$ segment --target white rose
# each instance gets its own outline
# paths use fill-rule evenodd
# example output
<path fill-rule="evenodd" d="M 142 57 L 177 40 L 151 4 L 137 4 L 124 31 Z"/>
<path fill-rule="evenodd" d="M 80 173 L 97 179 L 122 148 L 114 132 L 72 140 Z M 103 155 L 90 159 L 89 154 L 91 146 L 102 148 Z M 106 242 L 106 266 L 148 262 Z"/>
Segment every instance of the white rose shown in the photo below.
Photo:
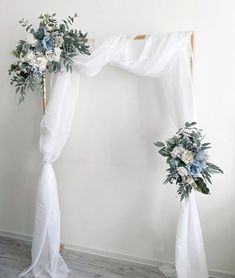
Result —
<path fill-rule="evenodd" d="M 54 50 L 55 55 L 59 57 L 60 57 L 62 51 L 61 50 L 59 47 L 55 47 Z"/>
<path fill-rule="evenodd" d="M 188 174 L 188 172 L 186 168 L 184 167 L 177 167 L 177 171 L 180 176 L 183 177 L 187 176 Z"/>
<path fill-rule="evenodd" d="M 36 61 L 34 61 L 30 64 L 35 68 L 39 68 L 40 71 L 45 71 L 47 66 L 48 60 L 47 61 L 46 57 L 42 56 L 38 57 L 37 57 Z"/>
<path fill-rule="evenodd" d="M 46 55 L 45 53 L 47 60 L 51 62 L 52 61 L 54 61 L 55 56 L 52 50 L 48 50 L 50 51 L 46 51 Z"/>
<path fill-rule="evenodd" d="M 26 38 L 26 43 L 27 43 L 32 46 L 35 46 L 37 42 L 37 39 L 35 39 L 34 35 L 31 33 L 27 35 Z"/>
<path fill-rule="evenodd" d="M 60 60 L 61 53 L 62 51 L 59 47 L 55 47 L 54 50 L 54 55 L 55 53 L 54 57 L 55 55 L 54 60 L 55 62 L 59 62 Z"/>
<path fill-rule="evenodd" d="M 182 153 L 181 160 L 186 164 L 188 164 L 193 162 L 193 153 L 191 151 L 187 150 L 186 150 Z"/>
<path fill-rule="evenodd" d="M 51 62 L 53 61 L 57 62 L 61 61 L 60 60 L 61 49 L 56 47 L 53 52 L 53 50 L 46 51 L 46 54 L 45 55 L 47 60 Z"/>
<path fill-rule="evenodd" d="M 185 149 L 181 146 L 176 146 L 171 153 L 171 155 L 174 159 L 175 158 L 182 154 Z"/>
<path fill-rule="evenodd" d="M 34 53 L 31 51 L 30 51 L 24 56 L 24 60 L 29 63 L 30 63 L 34 61 L 35 61 L 36 57 Z"/>

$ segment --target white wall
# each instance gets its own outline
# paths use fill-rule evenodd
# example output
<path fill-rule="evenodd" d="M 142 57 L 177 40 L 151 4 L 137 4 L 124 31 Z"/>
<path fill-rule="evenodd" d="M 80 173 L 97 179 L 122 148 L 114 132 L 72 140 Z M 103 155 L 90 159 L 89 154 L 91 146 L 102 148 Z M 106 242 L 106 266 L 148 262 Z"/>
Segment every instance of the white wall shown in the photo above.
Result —
<path fill-rule="evenodd" d="M 197 89 L 196 98 L 200 124 L 207 134 L 207 138 L 214 146 L 210 157 L 224 169 L 226 174 L 214 177 L 211 196 L 197 195 L 209 268 L 235 273 L 235 176 L 234 172 L 235 152 L 235 130 L 234 126 L 235 112 L 235 98 L 234 67 L 235 61 L 234 12 L 235 4 L 234 0 L 217 1 L 188 0 L 108 1 L 75 0 L 69 1 L 24 1 L 0 0 L 0 33 L 1 37 L 0 56 L 0 78 L 1 90 L 0 115 L 0 229 L 25 234 L 32 234 L 35 192 L 40 163 L 40 156 L 38 150 L 39 123 L 41 118 L 41 100 L 39 96 L 30 94 L 22 105 L 17 106 L 17 98 L 9 84 L 7 68 L 13 60 L 9 54 L 20 38 L 24 37 L 24 31 L 17 23 L 22 16 L 36 23 L 36 17 L 42 12 L 56 12 L 60 18 L 78 12 L 80 19 L 78 27 L 88 31 L 91 38 L 116 34 L 136 34 L 183 30 L 197 30 L 197 59 L 196 73 Z M 78 104 L 71 136 L 61 158 L 56 164 L 58 178 L 62 217 L 62 239 L 67 243 L 145 258 L 169 261 L 174 261 L 174 241 L 179 202 L 175 195 L 175 187 L 170 185 L 163 186 L 165 163 L 158 155 L 152 144 L 157 139 L 165 139 L 175 131 L 164 110 L 164 106 L 158 102 L 158 93 L 154 89 L 154 81 L 141 78 L 107 66 L 96 78 L 82 78 Z"/>

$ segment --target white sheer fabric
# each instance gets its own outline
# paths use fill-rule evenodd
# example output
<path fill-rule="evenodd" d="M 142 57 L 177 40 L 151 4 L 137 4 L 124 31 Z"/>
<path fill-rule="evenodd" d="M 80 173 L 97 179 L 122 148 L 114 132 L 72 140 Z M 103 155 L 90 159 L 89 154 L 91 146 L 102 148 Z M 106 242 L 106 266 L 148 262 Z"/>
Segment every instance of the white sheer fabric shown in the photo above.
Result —
<path fill-rule="evenodd" d="M 193 191 L 189 198 L 182 201 L 180 205 L 180 209 L 177 227 L 175 249 L 175 261 L 177 276 L 179 278 L 196 278 L 200 277 L 205 278 L 209 278 L 208 273 L 205 253 L 201 228 L 194 192 Z M 196 117 L 195 113 L 193 98 L 193 87 L 191 75 L 189 75 L 191 70 L 191 62 L 188 58 L 188 52 L 183 52 L 178 60 L 173 64 L 173 70 L 171 70 L 165 75 L 160 78 L 161 90 L 165 97 L 169 113 L 171 112 L 172 119 L 176 126 L 178 128 L 182 127 L 186 121 L 194 121 Z M 174 277 L 175 273 L 173 269 L 170 274 L 170 268 L 165 267 L 166 272 L 164 273 L 170 275 L 168 277 Z"/>
<path fill-rule="evenodd" d="M 207 267 L 202 234 L 201 229 L 196 202 L 195 199 L 194 192 L 192 192 L 189 198 L 182 201 L 180 211 L 178 222 L 176 237 L 175 256 L 177 275 L 177 277 L 182 278 L 190 278 L 209 277 Z"/>
<path fill-rule="evenodd" d="M 52 77 L 51 84 L 51 93 L 47 110 L 41 122 L 40 149 L 43 156 L 43 163 L 41 176 L 38 187 L 32 254 L 32 265 L 18 277 L 68 277 L 69 270 L 59 254 L 60 234 L 60 215 L 57 188 L 53 165 L 59 156 L 68 138 L 74 113 L 79 86 L 79 74 L 90 76 L 96 75 L 107 63 L 138 75 L 158 78 L 162 85 L 162 91 L 169 107 L 169 112 L 177 127 L 181 126 L 184 122 L 193 119 L 192 83 L 190 63 L 191 59 L 190 32 L 185 32 L 162 35 L 150 35 L 146 38 L 142 50 L 138 56 L 133 57 L 133 41 L 131 37 L 113 37 L 103 42 L 93 41 L 92 46 L 92 54 L 88 56 L 78 55 L 74 60 L 75 69 L 73 74 L 65 72 Z M 176 265 L 178 278 L 192 278 L 197 277 L 204 278 L 208 277 L 201 231 L 195 201 L 193 196 L 189 199 L 182 203 L 176 239 Z"/>
<path fill-rule="evenodd" d="M 53 167 L 53 163 L 57 160 L 68 138 L 71 127 L 77 99 L 78 91 L 79 76 L 75 77 L 72 83 L 67 74 L 52 75 L 51 82 L 51 92 L 50 99 L 46 113 L 41 121 L 40 136 L 40 150 L 42 154 L 42 172 L 39 180 L 37 196 L 35 206 L 36 207 L 34 228 L 32 252 L 32 265 L 19 275 L 19 277 L 38 277 L 42 278 L 51 277 L 60 278 L 68 276 L 69 270 L 63 260 L 59 253 L 60 243 L 60 212 L 57 188 L 57 184 Z"/>

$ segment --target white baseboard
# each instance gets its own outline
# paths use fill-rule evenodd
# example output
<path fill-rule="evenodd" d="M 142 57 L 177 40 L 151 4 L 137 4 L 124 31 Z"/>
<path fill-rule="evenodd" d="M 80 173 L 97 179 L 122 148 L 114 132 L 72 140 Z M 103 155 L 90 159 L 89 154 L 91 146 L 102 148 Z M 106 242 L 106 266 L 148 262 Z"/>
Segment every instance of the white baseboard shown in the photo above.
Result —
<path fill-rule="evenodd" d="M 160 261 L 147 258 L 144 258 L 126 255 L 124 254 L 116 253 L 105 250 L 91 248 L 89 247 L 79 246 L 65 242 L 64 244 L 66 249 L 85 253 L 90 254 L 102 256 L 104 257 L 116 259 L 124 261 L 136 263 L 146 265 L 159 267 L 164 264 L 168 264 L 173 265 L 173 263 L 172 262 Z M 4 236 L 7 237 L 26 241 L 30 242 L 32 241 L 32 237 L 33 236 L 24 234 L 18 233 L 2 230 L 0 230 L 0 236 Z M 235 278 L 235 274 L 229 273 L 224 272 L 216 270 L 209 270 L 210 278 Z"/>
<path fill-rule="evenodd" d="M 32 235 L 27 235 L 25 234 L 12 232 L 4 230 L 0 230 L 0 236 L 4 236 L 10 238 L 22 240 L 29 242 L 32 242 Z"/>

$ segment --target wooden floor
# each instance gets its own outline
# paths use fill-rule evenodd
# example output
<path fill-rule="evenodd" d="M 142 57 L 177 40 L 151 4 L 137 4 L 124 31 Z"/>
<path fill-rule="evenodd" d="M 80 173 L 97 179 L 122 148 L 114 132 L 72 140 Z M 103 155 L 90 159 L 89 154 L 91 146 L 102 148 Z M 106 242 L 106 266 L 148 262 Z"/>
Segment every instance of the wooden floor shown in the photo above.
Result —
<path fill-rule="evenodd" d="M 130 263 L 89 254 L 67 250 L 66 249 L 61 253 L 71 272 L 71 278 L 109 278 L 165 278 L 165 276 L 160 273 L 156 267 L 146 266 L 140 264 Z M 30 255 L 31 243 L 23 241 L 0 236 L 0 278 L 16 278 L 21 271 L 30 263 Z"/>

